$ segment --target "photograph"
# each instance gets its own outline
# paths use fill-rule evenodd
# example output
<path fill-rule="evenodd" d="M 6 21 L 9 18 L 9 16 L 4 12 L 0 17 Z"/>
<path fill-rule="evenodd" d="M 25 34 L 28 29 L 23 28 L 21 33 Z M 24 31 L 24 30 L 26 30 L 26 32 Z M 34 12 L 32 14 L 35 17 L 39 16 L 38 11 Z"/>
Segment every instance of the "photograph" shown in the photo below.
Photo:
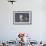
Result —
<path fill-rule="evenodd" d="M 13 11 L 13 24 L 32 24 L 32 11 Z"/>

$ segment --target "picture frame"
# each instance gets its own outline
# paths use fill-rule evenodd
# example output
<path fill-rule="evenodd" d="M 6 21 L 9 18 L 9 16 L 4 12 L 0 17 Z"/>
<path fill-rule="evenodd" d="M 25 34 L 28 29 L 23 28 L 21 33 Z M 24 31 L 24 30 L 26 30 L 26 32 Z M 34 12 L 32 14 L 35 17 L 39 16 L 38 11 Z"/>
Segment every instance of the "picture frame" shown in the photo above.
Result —
<path fill-rule="evenodd" d="M 32 11 L 13 11 L 13 24 L 18 25 L 25 25 L 32 24 Z"/>

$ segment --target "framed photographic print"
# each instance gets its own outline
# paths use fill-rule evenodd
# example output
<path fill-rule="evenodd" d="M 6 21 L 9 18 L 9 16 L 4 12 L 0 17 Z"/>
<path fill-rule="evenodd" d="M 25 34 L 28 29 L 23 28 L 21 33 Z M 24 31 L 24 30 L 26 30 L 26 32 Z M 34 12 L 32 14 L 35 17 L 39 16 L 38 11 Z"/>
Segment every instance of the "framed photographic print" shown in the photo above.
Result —
<path fill-rule="evenodd" d="M 24 25 L 28 24 L 32 24 L 32 11 L 13 11 L 13 24 L 20 25 L 24 24 Z"/>

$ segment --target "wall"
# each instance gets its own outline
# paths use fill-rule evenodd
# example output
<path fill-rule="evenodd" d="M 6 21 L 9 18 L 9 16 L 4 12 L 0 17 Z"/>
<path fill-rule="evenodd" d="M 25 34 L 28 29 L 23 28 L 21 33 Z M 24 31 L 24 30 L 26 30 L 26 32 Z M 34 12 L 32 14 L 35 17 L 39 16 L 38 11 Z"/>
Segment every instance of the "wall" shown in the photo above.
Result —
<path fill-rule="evenodd" d="M 17 0 L 16 3 L 13 4 L 13 5 L 9 2 L 6 0 L 0 0 L 0 40 L 12 40 L 10 39 L 15 40 L 15 38 L 16 38 L 18 33 L 21 32 L 25 32 L 31 34 L 31 38 L 34 40 L 40 41 L 41 40 L 46 40 L 46 36 L 45 38 L 46 32 L 45 34 L 46 30 L 45 32 L 46 28 L 45 29 L 46 26 L 46 21 L 45 23 L 46 18 L 45 14 L 46 16 L 45 10 L 46 12 L 45 7 L 45 2 L 44 4 L 45 0 L 44 1 L 42 0 Z M 32 13 L 32 25 L 13 25 L 13 11 L 19 11 L 17 10 L 23 11 L 21 10 L 25 11 L 23 10 L 29 10 L 30 11 L 31 9 Z"/>

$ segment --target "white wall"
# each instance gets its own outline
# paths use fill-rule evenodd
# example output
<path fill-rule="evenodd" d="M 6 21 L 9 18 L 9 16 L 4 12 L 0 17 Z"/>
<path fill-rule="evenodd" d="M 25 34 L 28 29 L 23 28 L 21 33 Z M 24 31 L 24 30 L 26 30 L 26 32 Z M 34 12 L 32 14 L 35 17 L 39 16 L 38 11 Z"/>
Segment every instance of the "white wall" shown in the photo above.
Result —
<path fill-rule="evenodd" d="M 44 2 L 46 1 L 40 0 L 17 0 L 16 3 L 13 4 L 13 5 L 6 0 L 0 0 L 0 40 L 9 40 L 13 39 L 13 40 L 18 36 L 16 35 L 20 32 L 24 32 L 29 33 L 31 34 L 31 38 L 34 40 L 40 41 L 41 40 L 46 40 L 46 36 L 45 38 L 46 32 L 45 34 L 46 30 L 45 32 L 46 29 L 45 26 L 46 28 L 46 21 L 45 23 L 46 18 L 45 14 L 46 16 L 45 10 L 46 12 L 45 7 L 45 3 Z M 13 11 L 18 11 L 18 10 L 22 11 L 27 10 L 31 11 L 30 10 L 32 11 L 32 25 L 13 25 Z"/>

